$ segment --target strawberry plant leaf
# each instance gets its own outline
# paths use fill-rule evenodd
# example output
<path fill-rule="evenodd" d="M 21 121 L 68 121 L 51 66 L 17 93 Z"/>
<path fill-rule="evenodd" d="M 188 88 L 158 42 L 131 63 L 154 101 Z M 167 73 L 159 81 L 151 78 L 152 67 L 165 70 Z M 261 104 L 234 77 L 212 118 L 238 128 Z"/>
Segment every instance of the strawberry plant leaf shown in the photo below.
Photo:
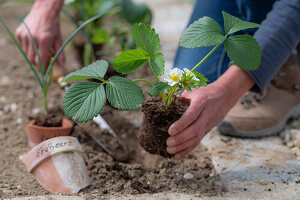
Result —
<path fill-rule="evenodd" d="M 160 76 L 164 74 L 165 63 L 164 58 L 162 53 L 158 53 L 150 57 L 150 65 L 152 69 L 156 75 Z"/>
<path fill-rule="evenodd" d="M 141 23 L 137 24 L 134 24 L 133 27 L 132 31 L 132 35 L 137 46 L 141 49 L 147 52 L 150 56 L 156 54 L 160 47 L 160 42 L 158 34 L 155 31 L 155 29 L 153 29 L 148 25 Z"/>
<path fill-rule="evenodd" d="M 225 31 L 228 35 L 239 31 L 251 28 L 257 28 L 261 26 L 261 25 L 255 23 L 249 22 L 244 21 L 236 17 L 235 17 L 224 11 L 222 11 L 224 22 Z"/>
<path fill-rule="evenodd" d="M 162 92 L 166 89 L 170 87 L 166 82 L 159 82 L 157 83 L 150 89 L 148 95 L 149 93 L 150 98 L 151 97 Z"/>
<path fill-rule="evenodd" d="M 107 98 L 111 105 L 119 109 L 128 110 L 132 110 L 138 108 L 144 101 L 144 96 L 139 86 L 133 81 L 122 77 L 112 76 L 113 77 L 109 78 L 106 87 Z"/>
<path fill-rule="evenodd" d="M 198 82 L 200 86 L 207 86 L 207 82 L 209 82 L 209 81 L 202 73 L 196 72 L 194 70 L 193 74 L 194 73 L 196 77 L 199 81 Z"/>
<path fill-rule="evenodd" d="M 115 68 L 117 72 L 123 73 L 125 74 L 131 72 L 135 70 L 141 66 L 149 60 L 149 56 L 145 51 L 141 50 L 127 50 L 117 57 L 114 61 L 114 68 Z"/>
<path fill-rule="evenodd" d="M 225 43 L 225 48 L 229 58 L 237 65 L 241 68 L 248 71 L 257 69 L 259 67 L 261 59 L 261 49 L 258 43 L 253 37 L 246 35 L 239 35 L 231 37 L 225 40 L 224 45 Z"/>
<path fill-rule="evenodd" d="M 75 84 L 67 91 L 63 102 L 65 115 L 70 119 L 75 116 L 75 120 L 80 123 L 82 122 L 86 122 L 93 119 L 93 117 L 97 116 L 101 111 L 106 103 L 106 99 L 105 92 L 103 84 L 100 84 L 96 82 L 82 82 Z"/>
<path fill-rule="evenodd" d="M 199 47 L 216 45 L 223 42 L 226 39 L 223 35 L 223 31 L 219 24 L 213 19 L 209 17 L 202 17 L 190 25 L 183 33 L 180 39 L 180 46 L 184 48 L 195 48 Z"/>
<path fill-rule="evenodd" d="M 66 76 L 61 82 L 68 82 L 72 81 L 81 80 L 92 78 L 97 79 L 103 79 L 108 67 L 108 63 L 106 61 L 102 60 L 98 60 L 90 65 L 81 69 L 71 73 Z"/>

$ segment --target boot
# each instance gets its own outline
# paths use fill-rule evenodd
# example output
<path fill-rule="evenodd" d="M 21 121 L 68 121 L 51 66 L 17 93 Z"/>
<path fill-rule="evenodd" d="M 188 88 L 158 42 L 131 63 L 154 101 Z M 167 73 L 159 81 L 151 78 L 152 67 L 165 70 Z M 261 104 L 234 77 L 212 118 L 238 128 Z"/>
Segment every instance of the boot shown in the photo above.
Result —
<path fill-rule="evenodd" d="M 300 66 L 298 60 L 298 55 L 294 51 L 294 53 L 280 70 L 262 94 L 258 94 L 253 92 L 248 92 L 242 96 L 236 105 L 231 109 L 222 122 L 218 125 L 218 129 L 222 134 L 231 136 L 253 138 L 275 135 L 283 130 L 288 120 L 300 115 Z"/>

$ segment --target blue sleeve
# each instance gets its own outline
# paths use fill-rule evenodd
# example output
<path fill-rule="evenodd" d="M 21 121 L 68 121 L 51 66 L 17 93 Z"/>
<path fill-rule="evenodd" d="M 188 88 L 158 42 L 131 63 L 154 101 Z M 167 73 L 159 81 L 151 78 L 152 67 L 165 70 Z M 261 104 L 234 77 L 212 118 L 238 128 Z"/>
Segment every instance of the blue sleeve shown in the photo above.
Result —
<path fill-rule="evenodd" d="M 262 91 L 266 85 L 270 82 L 280 68 L 286 61 L 292 52 L 296 47 L 300 40 L 300 0 L 280 0 L 274 4 L 273 8 L 268 14 L 266 18 L 262 23 L 262 27 L 259 28 L 254 35 L 254 37 L 260 45 L 262 50 L 262 58 L 260 67 L 257 70 L 248 72 L 251 77 L 252 77 L 257 84 L 251 90 L 258 92 Z"/>

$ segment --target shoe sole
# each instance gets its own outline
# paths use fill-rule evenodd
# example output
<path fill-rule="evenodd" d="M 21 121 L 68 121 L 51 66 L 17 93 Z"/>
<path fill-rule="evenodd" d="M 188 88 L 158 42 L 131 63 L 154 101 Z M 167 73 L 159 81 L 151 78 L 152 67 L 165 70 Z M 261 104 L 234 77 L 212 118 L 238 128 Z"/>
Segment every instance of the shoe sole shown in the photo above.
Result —
<path fill-rule="evenodd" d="M 221 134 L 229 136 L 239 137 L 246 138 L 258 138 L 277 135 L 279 132 L 283 130 L 286 125 L 288 120 L 291 118 L 295 118 L 299 116 L 300 114 L 300 104 L 296 106 L 288 112 L 284 118 L 279 123 L 272 127 L 256 131 L 239 131 L 235 130 L 233 126 L 229 122 L 225 121 L 222 121 L 217 127 Z"/>

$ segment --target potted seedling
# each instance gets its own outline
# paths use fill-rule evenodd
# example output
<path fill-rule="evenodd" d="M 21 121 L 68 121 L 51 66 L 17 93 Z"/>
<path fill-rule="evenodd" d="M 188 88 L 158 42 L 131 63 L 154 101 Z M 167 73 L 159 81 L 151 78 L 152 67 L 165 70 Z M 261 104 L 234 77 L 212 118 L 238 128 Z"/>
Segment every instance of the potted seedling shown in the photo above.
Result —
<path fill-rule="evenodd" d="M 211 18 L 207 17 L 203 17 L 197 20 L 186 29 L 181 36 L 180 45 L 185 48 L 197 48 L 205 46 L 214 46 L 210 52 L 191 70 L 186 69 L 183 71 L 177 68 L 170 70 L 166 75 L 163 82 L 158 77 L 164 74 L 164 62 L 163 54 L 158 51 L 160 47 L 160 40 L 154 29 L 147 25 L 141 23 L 133 25 L 132 34 L 135 42 L 139 49 L 126 51 L 119 55 L 114 61 L 114 67 L 116 71 L 124 74 L 132 72 L 147 62 L 148 62 L 157 81 L 153 83 L 147 80 L 141 79 L 130 80 L 123 77 L 113 76 L 106 80 L 104 77 L 108 64 L 105 60 L 97 61 L 90 65 L 80 70 L 71 73 L 64 78 L 61 82 L 66 82 L 93 78 L 99 82 L 82 82 L 74 84 L 67 92 L 64 98 L 64 110 L 67 117 L 72 118 L 79 122 L 85 122 L 92 119 L 103 109 L 107 99 L 112 106 L 122 110 L 127 110 L 136 109 L 142 105 L 142 111 L 144 114 L 142 125 L 139 134 L 139 142 L 144 149 L 150 153 L 168 157 L 172 156 L 166 152 L 166 141 L 169 136 L 168 129 L 172 123 L 179 119 L 183 114 L 187 107 L 178 97 L 184 91 L 191 91 L 192 88 L 198 88 L 207 84 L 207 79 L 201 74 L 195 71 L 223 42 L 228 55 L 231 60 L 241 68 L 247 70 L 255 70 L 259 66 L 261 57 L 261 50 L 259 45 L 255 39 L 251 36 L 245 35 L 232 35 L 232 34 L 244 29 L 260 27 L 260 25 L 253 23 L 243 21 L 223 11 L 225 34 L 219 24 Z M 142 91 L 136 83 L 138 81 L 143 81 L 152 86 L 148 93 L 151 99 L 144 103 L 144 96 Z"/>
<path fill-rule="evenodd" d="M 37 118 L 33 120 L 26 126 L 26 130 L 30 146 L 34 146 L 47 139 L 59 136 L 64 136 L 69 135 L 71 131 L 73 126 L 72 122 L 67 119 L 63 117 L 63 113 L 57 121 L 57 116 L 53 113 L 49 113 L 47 101 L 47 95 L 49 87 L 52 81 L 52 70 L 55 63 L 57 59 L 63 51 L 65 47 L 84 26 L 102 16 L 106 13 L 106 10 L 103 10 L 97 15 L 81 24 L 70 36 L 65 42 L 50 62 L 46 69 L 41 62 L 37 46 L 35 41 L 30 32 L 30 31 L 25 23 L 24 24 L 30 36 L 37 56 L 39 61 L 38 67 L 40 67 L 38 71 L 34 66 L 29 60 L 25 53 L 22 49 L 19 43 L 11 31 L 1 19 L 0 22 L 4 27 L 25 59 L 33 73 L 35 78 L 40 86 L 43 98 L 42 98 L 44 110 L 44 115 Z"/>

